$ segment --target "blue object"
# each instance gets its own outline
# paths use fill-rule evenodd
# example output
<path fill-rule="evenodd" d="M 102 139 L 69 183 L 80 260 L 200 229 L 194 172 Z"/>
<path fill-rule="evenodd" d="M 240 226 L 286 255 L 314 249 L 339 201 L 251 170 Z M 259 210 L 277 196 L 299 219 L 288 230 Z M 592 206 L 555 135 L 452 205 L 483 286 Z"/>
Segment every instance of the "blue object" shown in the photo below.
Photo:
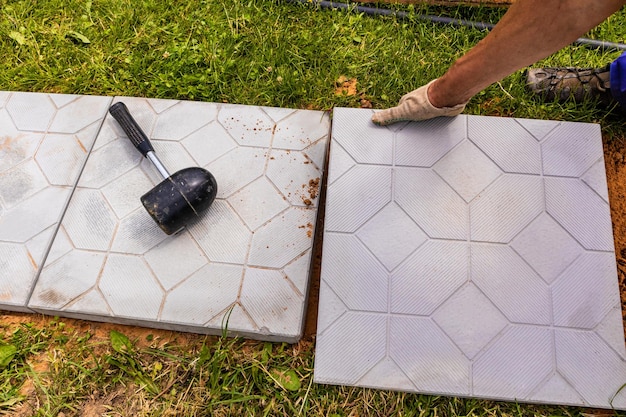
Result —
<path fill-rule="evenodd" d="M 626 108 L 626 51 L 610 64 L 610 88 L 612 96 L 616 99 L 623 108 Z"/>

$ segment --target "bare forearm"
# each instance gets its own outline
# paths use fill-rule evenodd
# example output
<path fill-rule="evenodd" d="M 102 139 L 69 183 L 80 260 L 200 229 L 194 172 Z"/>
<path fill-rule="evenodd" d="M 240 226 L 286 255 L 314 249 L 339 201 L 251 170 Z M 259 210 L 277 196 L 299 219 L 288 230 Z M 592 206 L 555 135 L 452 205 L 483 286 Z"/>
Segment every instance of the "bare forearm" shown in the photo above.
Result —
<path fill-rule="evenodd" d="M 433 84 L 428 92 L 431 103 L 438 107 L 450 107 L 466 101 L 491 84 L 498 81 L 516 71 L 546 57 L 574 41 L 607 18 L 625 4 L 626 0 L 518 0 L 510 8 L 493 30 L 471 50 L 453 64 L 446 73 Z"/>

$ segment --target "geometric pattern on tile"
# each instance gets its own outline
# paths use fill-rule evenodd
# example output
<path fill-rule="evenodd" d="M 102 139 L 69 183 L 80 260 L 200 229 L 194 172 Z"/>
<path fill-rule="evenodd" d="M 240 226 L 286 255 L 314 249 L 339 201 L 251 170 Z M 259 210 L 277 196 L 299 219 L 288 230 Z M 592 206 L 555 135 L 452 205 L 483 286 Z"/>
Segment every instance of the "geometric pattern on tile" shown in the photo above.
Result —
<path fill-rule="evenodd" d="M 29 252 L 23 244 L 7 242 L 0 242 L 0 268 L 3 278 L 0 282 L 0 301 L 7 302 L 13 300 L 22 300 L 27 299 L 30 287 L 29 285 L 15 285 L 15 280 L 6 279 L 9 277 L 20 277 L 28 274 L 34 276 L 37 269 L 30 259 Z"/>
<path fill-rule="evenodd" d="M 181 235 L 175 240 L 167 239 L 155 246 L 145 253 L 144 258 L 151 269 L 155 274 L 160 284 L 166 291 L 180 284 L 180 275 L 189 276 L 207 263 L 206 255 L 201 250 L 196 242 L 188 235 Z M 171 261 L 176 258 L 176 262 Z"/>
<path fill-rule="evenodd" d="M 371 369 L 360 379 L 360 383 L 365 387 L 370 387 L 386 389 L 393 389 L 398 386 L 411 386 L 412 382 L 408 378 L 395 362 L 390 357 L 385 357 Z"/>
<path fill-rule="evenodd" d="M 378 135 L 374 136 L 368 134 L 368 114 L 362 113 L 346 114 L 338 113 L 334 114 L 333 125 L 333 137 L 336 142 L 346 150 L 357 163 L 381 164 L 388 165 L 392 164 L 393 152 L 393 133 L 386 129 L 381 131 Z"/>
<path fill-rule="evenodd" d="M 554 346 L 552 332 L 549 328 L 530 326 L 511 326 L 473 363 L 473 388 L 475 395 L 497 398 L 527 398 L 531 393 L 533 388 L 542 382 L 553 370 L 554 366 L 553 359 Z"/>
<path fill-rule="evenodd" d="M 353 232 L 363 225 L 367 220 L 390 202 L 392 185 L 392 170 L 384 167 L 359 165 L 355 167 L 333 183 L 333 187 L 329 188 L 330 196 L 336 203 L 329 207 L 330 212 L 327 214 L 330 230 L 341 232 Z M 354 209 L 354 201 L 360 201 L 359 211 Z"/>
<path fill-rule="evenodd" d="M 263 177 L 256 180 L 232 196 L 228 199 L 229 203 L 242 218 L 248 227 L 253 230 L 258 228 L 263 222 L 286 209 L 290 205 L 275 192 L 275 187 L 267 178 Z M 256 205 L 251 205 L 247 203 L 250 201 L 257 201 Z"/>
<path fill-rule="evenodd" d="M 61 185 L 75 182 L 81 167 L 72 161 L 84 159 L 86 152 L 86 148 L 78 136 L 74 135 L 49 134 L 44 137 L 36 154 L 35 159 L 49 183 L 53 185 Z"/>
<path fill-rule="evenodd" d="M 48 186 L 48 182 L 36 162 L 31 160 L 23 163 L 13 168 L 2 173 L 2 194 L 4 203 L 8 209 L 23 201 L 41 191 Z"/>
<path fill-rule="evenodd" d="M 68 314 L 98 321 L 119 322 L 219 335 L 224 325 L 234 334 L 265 340 L 296 341 L 301 337 L 321 179 L 330 123 L 325 112 L 271 109 L 237 105 L 125 97 L 112 100 L 123 101 L 152 142 L 157 154 L 171 173 L 190 166 L 202 166 L 217 178 L 218 196 L 208 211 L 176 235 L 165 235 L 142 206 L 139 198 L 162 180 L 152 165 L 136 151 L 114 119 L 107 114 L 58 231 L 63 240 L 53 243 L 51 253 L 63 253 L 42 269 L 39 282 L 35 285 L 29 307 L 38 312 L 60 315 Z M 78 256 L 96 257 L 89 272 L 69 261 Z"/>
<path fill-rule="evenodd" d="M 242 285 L 240 299 L 240 304 L 258 324 L 262 333 L 267 334 L 282 335 L 289 334 L 291 325 L 290 318 L 294 316 L 299 317 L 298 313 L 304 302 L 304 297 L 298 293 L 282 271 L 271 269 L 248 267 L 245 272 L 245 279 Z"/>
<path fill-rule="evenodd" d="M 582 398 L 574 389 L 560 374 L 555 371 L 548 380 L 535 391 L 529 398 L 532 402 L 549 403 L 553 397 L 564 399 L 564 402 L 572 404 L 581 403 L 585 403 Z"/>
<path fill-rule="evenodd" d="M 395 136 L 395 165 L 402 166 L 425 167 L 430 167 L 465 139 L 467 129 L 465 120 L 458 118 L 436 118 L 418 124 L 412 123 L 402 126 Z M 335 126 L 340 123 L 334 123 Z M 370 136 L 365 134 L 364 137 Z"/>
<path fill-rule="evenodd" d="M 541 154 L 538 139 L 534 137 L 516 121 L 512 122 L 505 118 L 489 117 L 473 118 L 468 118 L 468 138 L 474 143 L 506 173 L 541 174 Z"/>
<path fill-rule="evenodd" d="M 224 178 L 219 185 L 217 198 L 224 199 L 229 197 L 263 175 L 266 164 L 265 160 L 267 151 L 263 148 L 241 147 L 238 146 L 233 149 L 208 165 L 207 169 L 211 172 L 230 174 L 232 171 L 238 174 Z"/>
<path fill-rule="evenodd" d="M 581 180 L 583 181 L 600 196 L 606 201 L 608 202 L 608 189 L 606 177 L 604 173 L 605 168 L 603 159 L 596 162 L 582 177 L 581 175 Z"/>
<path fill-rule="evenodd" d="M 619 301 L 619 294 L 615 293 L 613 284 L 611 280 L 616 270 L 615 257 L 609 253 L 597 252 L 589 252 L 581 255 L 557 280 L 552 287 L 552 295 L 554 306 L 554 324 L 561 327 L 591 329 L 595 328 L 606 315 Z"/>
<path fill-rule="evenodd" d="M 321 123 L 323 119 L 311 117 L 304 112 L 296 112 L 290 115 L 289 123 L 280 123 L 281 119 L 275 120 L 278 122 L 274 133 L 274 138 L 272 145 L 274 149 L 285 149 L 290 150 L 295 149 L 302 151 L 308 148 L 315 143 L 319 143 L 319 139 L 326 137 L 329 132 L 329 125 L 325 123 Z M 267 112 L 271 110 L 266 108 L 265 110 L 271 117 L 273 116 Z"/>
<path fill-rule="evenodd" d="M 565 123 L 560 125 L 553 131 L 549 135 L 542 143 L 542 148 L 544 171 L 545 175 L 551 175 L 565 177 L 573 177 L 577 178 L 581 176 L 595 163 L 603 158 L 603 147 L 601 141 L 593 140 L 601 134 L 600 129 L 600 125 L 595 124 L 575 123 Z"/>
<path fill-rule="evenodd" d="M 464 115 L 380 128 L 370 123 L 371 109 L 335 109 L 330 151 L 321 280 L 314 380 L 320 383 L 342 384 L 425 393 L 606 408 L 626 408 L 626 394 L 615 395 L 626 381 L 626 361 L 614 248 L 600 133 L 598 125 Z M 378 340 L 359 325 L 375 321 Z M 391 143 L 392 162 L 383 161 Z M 365 342 L 371 350 L 358 351 Z"/>
<path fill-rule="evenodd" d="M 250 251 L 247 258 L 247 265 L 269 268 L 282 268 L 311 248 L 312 238 L 312 222 L 309 209 L 295 207 L 291 207 L 258 228 L 255 232 L 250 243 Z"/>
<path fill-rule="evenodd" d="M 59 309 L 65 306 L 73 300 L 79 297 L 93 287 L 98 279 L 106 259 L 104 255 L 100 253 L 78 250 L 73 250 L 54 262 L 46 265 L 46 274 L 40 276 L 37 282 L 37 290 L 30 299 L 30 303 L 46 303 L 60 305 Z M 57 285 L 60 280 L 65 284 L 60 291 Z"/>
<path fill-rule="evenodd" d="M 382 315 L 367 313 L 360 313 L 350 312 L 340 317 L 327 332 L 330 334 L 329 342 L 316 347 L 316 354 L 330 359 L 322 363 L 316 364 L 316 369 L 326 374 L 326 383 L 340 383 L 355 384 L 362 377 L 379 361 L 385 357 L 386 346 L 387 318 Z M 339 352 L 350 352 L 350 355 L 338 355 Z M 368 361 L 363 361 L 362 357 L 367 357 Z"/>
<path fill-rule="evenodd" d="M 395 170 L 394 174 L 395 188 L 394 200 L 423 230 L 431 238 L 466 240 L 468 236 L 468 227 L 467 223 L 468 211 L 468 206 L 461 196 L 434 171 L 421 169 L 407 168 L 402 167 Z M 330 228 L 335 220 L 330 217 L 327 221 L 331 221 Z M 330 215 L 334 214 L 330 205 Z M 328 192 L 333 191 L 332 186 Z M 350 188 L 348 183 L 345 188 Z M 349 211 L 348 206 L 344 210 Z M 445 210 L 440 209 L 445 206 Z"/>
<path fill-rule="evenodd" d="M 387 290 L 386 269 L 367 249 L 356 237 L 337 233 L 328 233 L 324 239 L 324 247 L 331 253 L 338 253 L 335 257 L 322 258 L 323 269 L 328 272 L 328 277 L 325 281 L 347 307 L 352 310 L 365 310 L 381 312 L 387 312 Z"/>
<path fill-rule="evenodd" d="M 559 126 L 558 122 L 548 120 L 528 119 L 522 119 L 520 118 L 515 120 L 537 140 L 540 141 L 550 132 Z"/>
<path fill-rule="evenodd" d="M 311 196 L 311 187 L 316 188 L 315 184 L 318 178 L 319 168 L 310 162 L 305 152 L 294 152 L 287 150 L 277 150 L 273 149 L 270 154 L 266 169 L 266 177 L 277 187 L 284 192 L 285 202 L 295 206 L 305 207 L 310 204 Z M 302 168 L 297 172 L 293 172 L 292 166 L 296 164 Z M 313 183 L 309 184 L 312 179 Z"/>
<path fill-rule="evenodd" d="M 345 313 L 349 310 L 337 295 L 325 282 L 320 282 L 320 296 L 324 298 L 325 302 L 325 308 L 318 311 L 318 319 L 317 326 L 321 329 L 325 329 Z"/>
<path fill-rule="evenodd" d="M 105 198 L 99 190 L 84 188 L 80 188 L 75 191 L 72 199 L 72 203 L 68 208 L 64 225 L 64 229 L 68 235 L 74 247 L 80 249 L 106 251 L 109 247 L 117 229 L 117 219 L 107 203 Z"/>
<path fill-rule="evenodd" d="M 233 304 L 239 290 L 243 269 L 239 266 L 220 264 L 205 264 L 202 268 L 171 290 L 165 302 L 161 316 L 163 320 L 188 324 L 202 325 L 207 322 Z"/>
<path fill-rule="evenodd" d="M 0 250 L 0 309 L 28 311 L 27 303 L 37 275 L 42 265 L 59 221 L 66 208 L 68 199 L 96 137 L 99 128 L 111 101 L 110 97 L 56 95 L 39 93 L 3 92 L 0 107 Z"/>
<path fill-rule="evenodd" d="M 609 251 L 613 249 L 613 240 L 608 238 L 612 236 L 612 226 L 610 216 L 610 209 L 608 203 L 579 179 L 549 177 L 545 179 L 546 201 L 546 211 L 574 237 L 584 248 L 590 250 Z"/>
<path fill-rule="evenodd" d="M 144 261 L 137 256 L 121 254 L 109 254 L 97 284 L 111 309 L 114 316 L 130 318 L 156 316 L 158 313 L 164 297 L 164 292 Z"/>
<path fill-rule="evenodd" d="M 544 210 L 544 196 L 541 178 L 537 176 L 517 175 L 506 174 L 500 177 L 480 194 L 480 198 L 475 199 L 470 205 L 471 240 L 478 241 L 508 243 Z"/>
<path fill-rule="evenodd" d="M 623 337 L 617 333 L 613 331 L 614 328 L 619 326 L 623 319 L 622 314 L 621 302 L 613 307 L 610 311 L 603 319 L 601 323 L 595 328 L 595 332 L 601 337 L 622 357 L 626 357 L 626 349 L 623 342 Z"/>
<path fill-rule="evenodd" d="M 389 357 L 394 360 L 407 375 L 419 392 L 453 394 L 469 393 L 469 381 L 470 363 L 468 359 L 440 327 L 428 318 L 420 317 L 399 316 L 390 318 Z M 429 349 L 428 345 L 437 345 L 437 350 Z M 411 346 L 415 348 L 406 348 Z"/>
<path fill-rule="evenodd" d="M 217 159 L 237 146 L 237 144 L 225 129 L 218 122 L 211 122 L 192 133 L 186 137 L 181 141 L 184 147 L 202 167 Z M 210 140 L 206 139 L 210 137 Z"/>
<path fill-rule="evenodd" d="M 96 288 L 92 288 L 75 301 L 67 305 L 63 310 L 69 315 L 71 315 L 76 318 L 83 318 L 81 313 L 87 309 L 92 312 L 97 312 L 98 314 L 107 315 L 111 313 L 111 309 L 106 302 L 101 292 Z"/>
<path fill-rule="evenodd" d="M 392 270 L 419 246 L 427 240 L 427 237 L 408 215 L 395 204 L 390 204 L 373 217 L 371 223 L 363 226 L 356 234 L 374 254 L 385 266 L 388 270 Z"/>
<path fill-rule="evenodd" d="M 611 404 L 614 408 L 623 410 L 626 406 L 626 396 L 621 388 L 624 380 L 623 376 L 626 372 L 626 362 L 594 332 L 583 332 L 572 329 L 556 329 L 555 334 L 556 350 L 563 353 L 557 357 L 557 370 L 566 380 L 570 381 L 574 389 L 584 398 L 585 402 L 590 404 L 608 402 L 612 400 Z M 583 375 L 585 371 L 593 368 L 594 372 Z M 608 391 L 606 387 L 612 387 Z"/>
<path fill-rule="evenodd" d="M 333 165 L 335 169 L 332 176 L 328 175 L 328 184 L 334 183 L 336 179 L 341 177 L 344 173 L 350 170 L 356 163 L 348 153 L 344 150 L 337 143 L 333 150 Z"/>
<path fill-rule="evenodd" d="M 537 218 L 511 242 L 511 247 L 550 285 L 567 266 L 576 259 L 583 250 L 573 237 L 551 217 L 544 212 Z"/>
<path fill-rule="evenodd" d="M 474 284 L 469 284 L 461 289 L 446 301 L 433 315 L 433 319 L 450 337 L 469 358 L 473 358 L 491 340 L 505 328 L 508 322 L 504 316 L 480 290 Z"/>
<path fill-rule="evenodd" d="M 471 279 L 511 322 L 539 325 L 551 325 L 551 305 L 550 288 L 543 279 L 509 246 L 499 245 L 476 244 L 471 246 Z"/>
<path fill-rule="evenodd" d="M 306 296 L 308 285 L 308 278 L 309 260 L 312 249 L 310 249 L 301 254 L 289 263 L 284 266 L 283 271 L 286 277 L 302 296 Z M 307 224 L 307 235 L 312 229 Z"/>
<path fill-rule="evenodd" d="M 390 294 L 390 309 L 392 313 L 404 314 L 429 315 L 464 284 L 468 281 L 468 245 L 464 242 L 436 240 L 429 240 L 409 257 L 404 263 L 394 270 L 389 279 L 391 287 Z"/>
<path fill-rule="evenodd" d="M 190 101 L 182 101 L 173 105 L 161 112 L 157 112 L 152 138 L 156 140 L 172 141 L 176 142 L 186 137 L 200 128 L 215 120 L 218 113 L 219 107 L 214 105 L 206 106 L 202 106 Z M 250 110 L 255 112 L 255 109 Z"/>
<path fill-rule="evenodd" d="M 272 119 L 260 108 L 256 107 L 247 108 L 240 106 L 228 105 L 224 105 L 220 111 L 218 116 L 218 120 L 240 146 L 250 146 L 262 148 L 269 148 L 271 144 L 273 135 L 274 123 Z M 172 127 L 180 118 L 180 116 L 169 122 Z"/>
<path fill-rule="evenodd" d="M 474 145 L 469 142 L 463 142 L 438 162 L 433 168 L 438 174 L 452 186 L 452 188 L 459 192 L 466 202 L 469 202 L 501 174 L 500 169 Z"/>

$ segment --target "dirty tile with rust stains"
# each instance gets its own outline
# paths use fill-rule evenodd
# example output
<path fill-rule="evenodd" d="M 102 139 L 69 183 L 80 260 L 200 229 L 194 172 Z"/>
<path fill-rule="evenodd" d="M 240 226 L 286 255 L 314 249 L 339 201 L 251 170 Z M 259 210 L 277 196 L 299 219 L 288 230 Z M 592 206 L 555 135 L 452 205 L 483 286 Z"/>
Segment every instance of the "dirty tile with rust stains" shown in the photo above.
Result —
<path fill-rule="evenodd" d="M 328 115 L 323 112 L 196 102 L 131 98 L 115 98 L 123 101 L 152 142 L 158 156 L 171 173 L 186 167 L 199 166 L 206 168 L 217 178 L 218 198 L 200 220 L 171 237 L 163 233 L 141 205 L 140 197 L 162 180 L 154 167 L 135 150 L 114 119 L 107 115 L 63 220 L 48 260 L 33 291 L 28 307 L 42 313 L 220 335 L 225 326 L 231 333 L 264 340 L 297 341 L 302 333 L 318 201 L 330 126 Z"/>
<path fill-rule="evenodd" d="M 46 256 L 51 260 L 61 256 L 71 250 L 71 243 L 62 236 L 53 250 L 47 253 L 59 221 L 67 205 L 68 200 L 107 111 L 111 98 L 103 97 L 14 92 L 0 92 L 0 309 L 20 311 L 30 311 L 27 305 L 37 274 Z"/>

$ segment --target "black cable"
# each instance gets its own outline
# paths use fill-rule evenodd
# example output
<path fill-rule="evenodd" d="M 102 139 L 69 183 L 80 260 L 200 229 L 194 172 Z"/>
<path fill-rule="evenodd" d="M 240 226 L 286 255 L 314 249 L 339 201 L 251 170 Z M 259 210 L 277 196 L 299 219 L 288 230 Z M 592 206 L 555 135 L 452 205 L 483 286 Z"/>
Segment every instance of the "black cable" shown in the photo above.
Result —
<path fill-rule="evenodd" d="M 383 16 L 394 16 L 400 19 L 406 19 L 410 16 L 407 12 L 356 5 L 323 0 L 284 0 L 289 3 L 295 3 L 318 6 L 327 9 L 339 9 L 343 10 L 354 11 L 368 15 Z M 436 23 L 446 24 L 458 27 L 462 26 L 474 28 L 482 30 L 491 30 L 495 25 L 490 23 L 470 21 L 468 20 L 429 15 L 418 14 L 414 16 L 415 18 Z M 585 38 L 579 38 L 573 44 L 587 46 L 602 50 L 621 50 L 626 51 L 626 44 L 610 42 L 601 40 L 596 40 Z"/>

